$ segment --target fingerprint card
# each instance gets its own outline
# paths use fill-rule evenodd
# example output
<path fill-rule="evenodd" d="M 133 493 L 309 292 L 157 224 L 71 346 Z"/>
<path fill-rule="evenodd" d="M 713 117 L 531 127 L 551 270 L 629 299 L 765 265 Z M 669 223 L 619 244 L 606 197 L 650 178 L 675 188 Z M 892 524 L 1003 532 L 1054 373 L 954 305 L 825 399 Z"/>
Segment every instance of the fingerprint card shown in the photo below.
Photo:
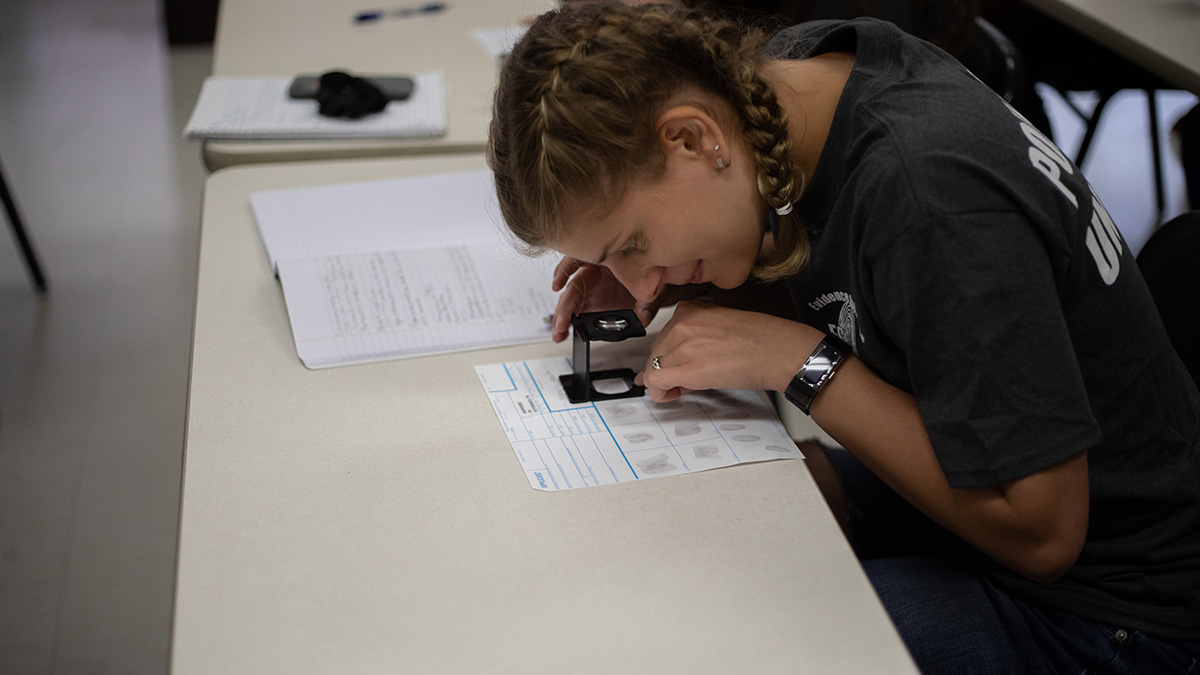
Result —
<path fill-rule="evenodd" d="M 475 369 L 532 488 L 551 491 L 603 485 L 691 473 L 749 462 L 804 458 L 783 427 L 765 394 L 753 391 L 714 390 L 690 393 L 673 402 L 656 403 L 644 397 L 571 404 L 559 383 L 559 376 L 573 371 L 568 358 L 552 358 L 479 366 Z"/>

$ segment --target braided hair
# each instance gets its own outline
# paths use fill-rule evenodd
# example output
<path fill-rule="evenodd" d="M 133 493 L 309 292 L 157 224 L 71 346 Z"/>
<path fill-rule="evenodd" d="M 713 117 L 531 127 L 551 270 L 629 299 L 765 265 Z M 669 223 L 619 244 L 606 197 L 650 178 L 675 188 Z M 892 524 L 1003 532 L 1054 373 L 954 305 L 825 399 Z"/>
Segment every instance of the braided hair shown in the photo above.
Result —
<path fill-rule="evenodd" d="M 632 183 L 662 176 L 666 157 L 657 139 L 655 122 L 672 96 L 686 88 L 697 88 L 731 103 L 754 164 L 758 193 L 775 210 L 799 200 L 805 178 L 792 161 L 787 115 L 778 103 L 773 88 L 759 74 L 767 38 L 763 31 L 680 6 L 583 3 L 540 15 L 504 63 L 496 94 L 487 150 L 502 214 L 510 230 L 532 253 L 543 252 L 564 234 L 566 201 L 602 216 L 616 207 Z M 808 235 L 794 215 L 781 216 L 773 255 L 753 270 L 759 279 L 777 279 L 800 270 L 808 256 Z"/>

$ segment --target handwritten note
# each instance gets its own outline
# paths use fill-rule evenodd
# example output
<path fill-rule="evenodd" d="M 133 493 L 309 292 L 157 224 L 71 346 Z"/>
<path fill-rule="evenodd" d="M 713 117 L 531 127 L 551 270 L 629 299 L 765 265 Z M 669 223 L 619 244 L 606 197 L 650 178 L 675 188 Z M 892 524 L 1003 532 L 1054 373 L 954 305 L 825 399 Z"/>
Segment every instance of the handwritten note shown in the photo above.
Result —
<path fill-rule="evenodd" d="M 278 270 L 299 355 L 307 367 L 317 368 L 544 340 L 550 335 L 545 319 L 554 309 L 555 297 L 548 284 L 554 260 L 525 258 L 509 248 L 489 243 L 279 260 Z"/>

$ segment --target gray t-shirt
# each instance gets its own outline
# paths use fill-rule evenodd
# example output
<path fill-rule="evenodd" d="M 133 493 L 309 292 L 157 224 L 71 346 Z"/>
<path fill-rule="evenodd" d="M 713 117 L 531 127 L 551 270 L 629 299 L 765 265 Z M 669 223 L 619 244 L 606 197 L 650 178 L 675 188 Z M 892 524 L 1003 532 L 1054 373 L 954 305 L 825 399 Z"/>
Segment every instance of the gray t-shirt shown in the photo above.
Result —
<path fill-rule="evenodd" d="M 952 487 L 993 486 L 1035 473 L 1087 451 L 1091 499 L 1088 537 L 1076 565 L 1059 581 L 1042 585 L 1019 576 L 976 552 L 970 559 L 1001 587 L 1025 598 L 1091 618 L 1178 639 L 1200 637 L 1200 394 L 1173 350 L 1130 250 L 1084 177 L 1056 147 L 950 56 L 882 21 L 860 19 L 848 22 L 818 22 L 789 28 L 772 38 L 771 53 L 786 59 L 833 51 L 855 52 L 857 58 L 816 171 L 796 210 L 813 235 L 812 264 L 787 284 L 803 321 L 849 341 L 858 356 L 889 383 L 914 394 L 940 464 Z"/>

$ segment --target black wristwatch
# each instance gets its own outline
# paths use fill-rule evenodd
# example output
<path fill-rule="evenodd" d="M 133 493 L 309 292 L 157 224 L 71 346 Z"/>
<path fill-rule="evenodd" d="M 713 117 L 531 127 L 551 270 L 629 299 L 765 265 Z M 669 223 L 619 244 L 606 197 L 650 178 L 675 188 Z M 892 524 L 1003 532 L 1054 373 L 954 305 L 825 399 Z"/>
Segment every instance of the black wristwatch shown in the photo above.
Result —
<path fill-rule="evenodd" d="M 828 333 L 822 340 L 793 378 L 784 393 L 787 400 L 807 415 L 810 407 L 819 391 L 833 376 L 835 371 L 847 355 L 852 354 L 852 348 L 846 342 L 834 335 Z"/>

